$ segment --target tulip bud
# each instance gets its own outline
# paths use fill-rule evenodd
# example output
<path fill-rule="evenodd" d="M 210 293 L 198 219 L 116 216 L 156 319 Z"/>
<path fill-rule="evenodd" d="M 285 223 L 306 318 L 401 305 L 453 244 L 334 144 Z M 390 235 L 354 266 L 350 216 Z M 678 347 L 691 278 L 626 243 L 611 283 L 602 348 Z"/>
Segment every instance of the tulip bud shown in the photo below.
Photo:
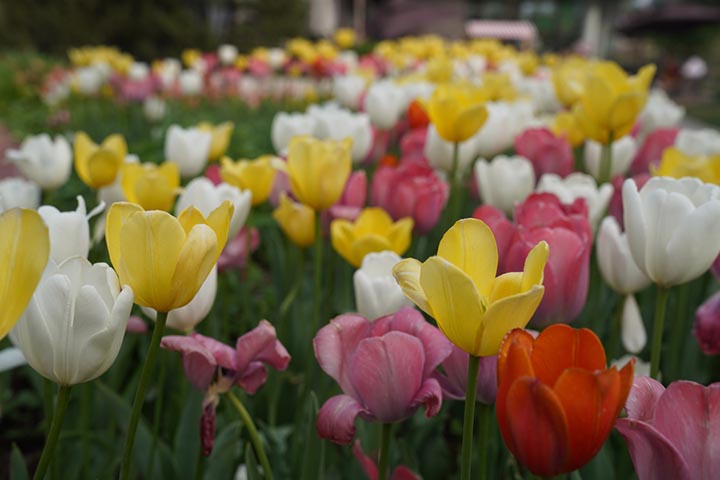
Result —
<path fill-rule="evenodd" d="M 401 260 L 400 256 L 390 250 L 374 253 L 369 253 L 364 258 L 360 269 L 355 272 L 353 277 L 357 311 L 363 316 L 371 320 L 394 313 L 404 306 L 411 306 L 412 304 L 405 296 L 392 275 L 392 267 Z"/>
<path fill-rule="evenodd" d="M 48 228 L 50 237 L 50 257 L 57 265 L 73 256 L 80 256 L 87 259 L 90 244 L 89 231 L 89 219 L 103 211 L 106 206 L 102 203 L 87 215 L 84 197 L 77 195 L 78 208 L 71 212 L 61 212 L 53 206 L 42 206 L 37 210 Z"/>

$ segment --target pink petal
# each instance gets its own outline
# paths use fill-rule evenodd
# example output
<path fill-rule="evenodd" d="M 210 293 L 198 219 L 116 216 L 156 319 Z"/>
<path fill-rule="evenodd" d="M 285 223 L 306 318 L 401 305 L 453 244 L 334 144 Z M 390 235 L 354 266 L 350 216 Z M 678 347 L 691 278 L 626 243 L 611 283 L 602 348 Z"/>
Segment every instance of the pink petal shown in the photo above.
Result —
<path fill-rule="evenodd" d="M 421 480 L 421 477 L 417 474 L 404 465 L 399 465 L 401 466 L 396 467 L 391 476 L 391 480 Z"/>
<path fill-rule="evenodd" d="M 377 464 L 374 460 L 364 453 L 361 446 L 360 440 L 356 439 L 353 446 L 353 454 L 360 464 L 363 471 L 369 480 L 377 480 L 379 476 Z"/>
<path fill-rule="evenodd" d="M 204 408 L 200 420 L 200 436 L 203 455 L 207 457 L 211 454 L 214 445 L 215 429 L 215 405 L 213 402 L 209 402 Z"/>
<path fill-rule="evenodd" d="M 166 336 L 161 339 L 160 346 L 165 349 L 180 352 L 182 357 L 183 365 L 185 373 L 188 379 L 195 388 L 202 391 L 207 390 L 213 380 L 217 368 L 217 364 L 215 359 L 211 352 L 193 338 L 189 336 Z"/>
<path fill-rule="evenodd" d="M 248 366 L 242 373 L 242 375 L 236 378 L 235 383 L 249 394 L 253 394 L 264 384 L 267 379 L 267 370 L 262 362 L 251 362 Z"/>
<path fill-rule="evenodd" d="M 267 320 L 262 320 L 256 328 L 238 338 L 236 345 L 237 365 L 238 374 L 242 376 L 244 372 L 252 362 L 261 361 L 268 364 L 278 370 L 284 370 L 287 366 L 290 360 L 290 356 L 286 349 L 277 339 L 274 327 Z"/>
<path fill-rule="evenodd" d="M 691 480 L 690 471 L 686 462 L 674 445 L 651 425 L 642 421 L 637 421 L 629 419 L 618 419 L 615 427 L 625 439 L 639 480 L 662 480 L 666 479 Z"/>
<path fill-rule="evenodd" d="M 189 336 L 195 340 L 198 344 L 203 346 L 213 357 L 217 365 L 228 370 L 235 371 L 237 370 L 237 364 L 235 356 L 235 351 L 229 346 L 210 337 L 207 337 L 197 333 L 191 333 Z"/>
<path fill-rule="evenodd" d="M 339 444 L 350 444 L 355 434 L 355 419 L 360 413 L 368 414 L 369 412 L 359 403 L 353 398 L 346 395 L 338 395 L 331 398 L 325 402 L 318 412 L 317 421 L 317 431 L 319 436 L 324 439 L 330 440 Z"/>
<path fill-rule="evenodd" d="M 423 383 L 411 403 L 411 407 L 423 405 L 425 406 L 425 415 L 429 418 L 437 414 L 442 406 L 442 390 L 437 380 L 433 378 L 428 378 Z"/>
<path fill-rule="evenodd" d="M 400 421 L 411 415 L 414 409 L 412 403 L 422 383 L 422 375 L 425 356 L 422 343 L 418 338 L 398 331 L 392 331 L 380 337 L 366 338 L 359 343 L 349 365 L 349 377 L 361 402 L 379 422 L 389 423 Z M 436 381 L 438 393 L 442 391 Z"/>
<path fill-rule="evenodd" d="M 625 405 L 629 419 L 632 420 L 644 421 L 652 423 L 654 417 L 657 404 L 660 398 L 665 392 L 664 386 L 659 382 L 650 377 L 642 376 L 635 378 Z"/>

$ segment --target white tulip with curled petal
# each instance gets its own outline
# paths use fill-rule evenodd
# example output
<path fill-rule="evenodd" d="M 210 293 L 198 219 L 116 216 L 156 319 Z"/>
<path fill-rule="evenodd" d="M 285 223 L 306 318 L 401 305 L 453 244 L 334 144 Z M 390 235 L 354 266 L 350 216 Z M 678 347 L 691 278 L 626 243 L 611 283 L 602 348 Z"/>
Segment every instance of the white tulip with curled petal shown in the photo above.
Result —
<path fill-rule="evenodd" d="M 50 242 L 50 258 L 58 265 L 70 257 L 77 256 L 87 258 L 90 246 L 89 219 L 105 210 L 105 204 L 101 203 L 88 214 L 86 208 L 84 198 L 78 194 L 77 198 L 78 206 L 75 211 L 61 212 L 55 207 L 46 205 L 39 207 L 38 212 L 48 227 Z"/>
<path fill-rule="evenodd" d="M 392 274 L 392 267 L 401 260 L 400 256 L 390 250 L 367 254 L 363 259 L 361 268 L 356 271 L 353 277 L 357 311 L 363 316 L 371 320 L 396 312 L 404 306 L 413 305 L 403 293 Z"/>
<path fill-rule="evenodd" d="M 649 180 L 638 193 L 636 183 L 631 179 L 626 180 L 623 186 L 624 223 L 631 253 L 638 267 L 655 283 L 663 287 L 669 287 L 690 281 L 706 272 L 720 252 L 720 187 L 702 182 L 695 178 L 687 177 L 680 179 L 664 177 L 654 177 Z"/>
<path fill-rule="evenodd" d="M 171 125 L 167 131 L 165 139 L 164 152 L 166 160 L 177 164 L 179 168 L 181 176 L 187 178 L 199 175 L 203 170 L 207 162 L 212 139 L 212 134 L 194 127 L 188 128 L 183 128 L 177 125 Z"/>
<path fill-rule="evenodd" d="M 369 115 L 371 123 L 377 128 L 383 130 L 388 130 L 395 126 L 403 112 L 406 95 L 402 88 L 398 86 L 393 82 L 388 80 L 374 82 L 368 90 L 364 101 L 365 110 Z"/>
<path fill-rule="evenodd" d="M 133 292 L 127 285 L 121 289 L 115 271 L 104 263 L 93 264 L 81 257 L 73 257 L 57 266 L 51 260 L 28 306 L 11 333 L 14 341 L 21 349 L 29 365 L 43 376 L 61 385 L 72 385 L 92 380 L 103 374 L 113 363 L 120 349 L 133 301 Z"/>
<path fill-rule="evenodd" d="M 618 175 L 623 175 L 628 171 L 638 149 L 637 141 L 630 135 L 626 135 L 620 139 L 613 142 L 611 149 L 612 160 L 611 167 L 611 177 Z M 592 140 L 587 140 L 584 149 L 584 161 L 586 169 L 591 175 L 597 179 L 600 175 L 600 167 L 602 151 L 602 145 Z"/>
<path fill-rule="evenodd" d="M 547 173 L 542 176 L 539 181 L 536 190 L 538 192 L 549 192 L 555 194 L 564 204 L 571 204 L 578 198 L 584 198 L 587 204 L 589 215 L 589 220 L 594 232 L 597 231 L 598 226 L 608 207 L 614 189 L 610 183 L 604 183 L 598 187 L 596 181 L 592 176 L 579 172 L 575 172 L 562 179 L 558 174 Z"/>
<path fill-rule="evenodd" d="M 47 133 L 26 137 L 18 150 L 10 150 L 6 151 L 7 158 L 13 162 L 26 177 L 40 185 L 43 189 L 52 190 L 64 185 L 67 181 L 71 172 L 72 164 L 72 153 L 68 142 L 63 136 L 57 135 L 53 141 Z"/>
<path fill-rule="evenodd" d="M 21 208 L 36 209 L 39 205 L 41 197 L 41 188 L 37 183 L 31 180 L 26 180 L 20 177 L 11 177 L 0 180 L 0 213 L 13 208 Z"/>
<path fill-rule="evenodd" d="M 497 207 L 508 215 L 512 215 L 515 204 L 523 202 L 535 187 L 535 176 L 532 163 L 524 157 L 499 155 L 490 162 L 484 159 L 479 159 L 475 164 L 475 174 L 481 198 L 484 203 Z"/>
<path fill-rule="evenodd" d="M 315 132 L 317 120 L 310 114 L 278 112 L 273 119 L 271 127 L 271 140 L 276 153 L 283 155 L 289 146 L 290 141 L 294 136 L 307 134 L 311 135 Z"/>
<path fill-rule="evenodd" d="M 237 235 L 245 223 L 251 208 L 252 192 L 248 190 L 243 190 L 223 182 L 216 186 L 207 177 L 197 177 L 188 183 L 183 192 L 178 199 L 175 209 L 176 216 L 189 206 L 194 206 L 206 217 L 226 200 L 230 200 L 234 207 L 233 215 L 231 219 L 228 238 L 232 239 Z"/>

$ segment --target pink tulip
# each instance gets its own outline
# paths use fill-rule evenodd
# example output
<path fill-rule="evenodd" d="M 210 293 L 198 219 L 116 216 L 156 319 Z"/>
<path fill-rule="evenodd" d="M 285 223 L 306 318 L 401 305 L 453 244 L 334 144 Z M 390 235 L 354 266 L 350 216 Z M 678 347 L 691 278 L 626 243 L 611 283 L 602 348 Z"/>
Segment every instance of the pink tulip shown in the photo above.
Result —
<path fill-rule="evenodd" d="M 396 167 L 382 166 L 376 171 L 372 181 L 371 192 L 371 203 L 386 210 L 395 221 L 405 217 L 413 217 L 415 224 L 415 232 L 424 234 L 430 231 L 438 221 L 447 201 L 449 189 L 447 183 L 440 179 L 431 167 L 412 162 L 405 162 Z"/>
<path fill-rule="evenodd" d="M 135 315 L 131 315 L 128 320 L 126 328 L 126 332 L 128 333 L 143 334 L 147 333 L 148 328 L 146 322 L 140 317 Z"/>
<path fill-rule="evenodd" d="M 716 355 L 720 353 L 720 291 L 711 297 L 700 306 L 696 312 L 693 333 L 702 351 L 707 355 Z"/>
<path fill-rule="evenodd" d="M 204 455 L 209 455 L 212 449 L 214 435 L 215 409 L 219 401 L 219 395 L 229 391 L 235 384 L 250 394 L 254 394 L 265 382 L 267 378 L 266 364 L 280 371 L 287 369 L 290 360 L 290 356 L 284 346 L 277 339 L 274 327 L 267 320 L 262 320 L 257 327 L 237 339 L 235 349 L 212 338 L 195 333 L 184 336 L 166 336 L 162 338 L 160 347 L 181 353 L 184 371 L 191 384 L 197 389 L 205 392 L 200 428 Z"/>
<path fill-rule="evenodd" d="M 223 181 L 220 175 L 220 166 L 216 163 L 212 163 L 206 168 L 205 175 L 214 185 L 218 185 L 223 182 Z"/>
<path fill-rule="evenodd" d="M 619 175 L 612 179 L 613 193 L 608 208 L 608 214 L 613 216 L 617 221 L 621 229 L 624 230 L 624 210 L 622 200 L 622 188 L 625 178 Z M 637 186 L 639 191 L 651 177 L 649 173 L 638 173 L 632 177 Z"/>
<path fill-rule="evenodd" d="M 379 477 L 377 462 L 363 452 L 359 439 L 355 441 L 353 448 L 353 453 L 360 464 L 363 471 L 369 480 L 377 480 Z M 400 465 L 395 468 L 390 476 L 390 480 L 421 480 L 421 477 L 404 465 Z"/>
<path fill-rule="evenodd" d="M 442 392 L 439 382 L 431 376 L 436 367 L 449 356 L 452 350 L 450 342 L 438 329 L 427 323 L 418 311 L 406 306 L 394 314 L 386 316 L 372 322 L 357 314 L 346 314 L 337 317 L 319 331 L 313 341 L 315 355 L 321 368 L 339 384 L 344 393 L 328 399 L 318 412 L 317 429 L 320 437 L 341 444 L 350 444 L 355 433 L 354 421 L 358 415 L 365 420 L 386 423 L 399 422 L 411 416 L 419 406 L 424 405 L 426 417 L 431 417 L 438 413 L 442 402 Z"/>
<path fill-rule="evenodd" d="M 685 380 L 673 382 L 666 390 L 662 384 L 649 377 L 636 377 L 626 404 L 627 418 L 617 419 L 616 428 L 625 438 L 639 480 L 671 479 L 678 480 L 707 480 L 720 478 L 720 391 L 720 383 L 715 383 L 707 387 Z"/>
<path fill-rule="evenodd" d="M 647 174 L 651 165 L 656 167 L 660 164 L 663 150 L 674 145 L 679 129 L 677 128 L 666 128 L 664 129 L 658 129 L 647 135 L 642 145 L 636 154 L 630 168 L 630 175 Z"/>
<path fill-rule="evenodd" d="M 323 212 L 323 223 L 327 230 L 332 220 L 339 218 L 354 221 L 358 216 L 366 204 L 367 196 L 367 178 L 365 170 L 357 170 L 350 175 L 348 179 L 343 192 L 338 202 L 325 212 Z"/>
<path fill-rule="evenodd" d="M 452 353 L 442 364 L 444 374 L 436 370 L 432 376 L 437 379 L 442 389 L 444 397 L 455 400 L 464 400 L 466 395 L 469 355 L 454 345 Z M 480 357 L 480 364 L 478 373 L 477 394 L 477 401 L 488 405 L 494 403 L 497 392 L 497 355 Z"/>
<path fill-rule="evenodd" d="M 545 293 L 542 301 L 531 321 L 532 326 L 540 327 L 554 323 L 570 323 L 579 315 L 584 306 L 588 291 L 590 254 L 592 249 L 592 231 L 589 223 L 587 207 L 583 199 L 577 199 L 572 205 L 565 205 L 552 193 L 534 193 L 515 208 L 515 223 L 513 235 L 509 235 L 507 223 L 503 221 L 504 215 L 500 210 L 487 205 L 475 212 L 474 217 L 486 221 L 498 239 L 499 264 L 497 272 L 502 273 L 522 270 L 527 253 L 541 240 L 547 241 L 550 247 L 550 253 L 544 272 Z"/>
<path fill-rule="evenodd" d="M 565 138 L 556 136 L 547 128 L 529 128 L 516 137 L 514 144 L 517 154 L 529 159 L 532 163 L 535 171 L 536 178 L 540 178 L 545 173 L 554 173 L 564 177 L 572 173 L 574 166 L 574 158 L 571 145 Z"/>
<path fill-rule="evenodd" d="M 247 227 L 243 227 L 235 238 L 228 242 L 219 257 L 217 263 L 219 271 L 244 268 L 247 264 L 248 252 L 247 253 L 248 242 Z M 260 242 L 260 234 L 258 229 L 251 227 L 249 240 L 250 252 L 254 252 L 258 249 Z"/>
<path fill-rule="evenodd" d="M 427 161 L 424 155 L 424 149 L 427 138 L 427 126 L 425 127 L 417 128 L 410 130 L 401 137 L 400 144 L 400 149 L 403 162 L 413 162 L 426 164 Z"/>
<path fill-rule="evenodd" d="M 710 270 L 717 280 L 720 281 L 720 254 L 716 259 L 712 265 Z"/>

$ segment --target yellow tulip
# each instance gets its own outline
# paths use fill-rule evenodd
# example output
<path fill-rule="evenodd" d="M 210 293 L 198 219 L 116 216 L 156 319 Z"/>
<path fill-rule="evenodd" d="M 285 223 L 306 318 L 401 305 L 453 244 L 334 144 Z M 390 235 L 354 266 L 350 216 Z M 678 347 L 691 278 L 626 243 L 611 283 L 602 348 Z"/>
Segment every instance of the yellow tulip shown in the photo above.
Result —
<path fill-rule="evenodd" d="M 321 141 L 310 136 L 295 136 L 290 142 L 288 149 L 286 167 L 293 195 L 302 203 L 309 206 L 317 211 L 325 210 L 337 202 L 342 194 L 351 171 L 351 158 L 350 154 L 352 139 L 348 138 L 340 141 L 328 140 Z"/>
<path fill-rule="evenodd" d="M 292 201 L 283 191 L 280 197 L 280 204 L 273 212 L 273 217 L 278 223 L 282 231 L 292 243 L 302 248 L 312 245 L 315 241 L 316 218 L 315 211 L 306 205 Z"/>
<path fill-rule="evenodd" d="M 486 99 L 485 94 L 481 89 L 466 85 L 439 85 L 426 103 L 428 116 L 442 139 L 454 143 L 458 143 L 467 140 L 481 128 L 487 119 L 487 111 L 484 103 Z"/>
<path fill-rule="evenodd" d="M 230 122 L 224 122 L 215 126 L 208 122 L 201 122 L 197 127 L 201 130 L 211 133 L 212 137 L 208 157 L 208 161 L 215 161 L 222 157 L 228 149 L 234 128 L 234 123 Z"/>
<path fill-rule="evenodd" d="M 500 344 L 506 333 L 514 328 L 522 328 L 527 324 L 541 301 L 544 291 L 542 284 L 543 272 L 549 251 L 547 243 L 542 241 L 531 250 L 526 259 L 523 272 L 512 272 L 496 277 L 498 258 L 497 246 L 492 232 L 486 224 L 476 219 L 464 219 L 459 221 L 444 234 L 436 254 L 422 263 L 414 259 L 405 259 L 394 266 L 393 274 L 405 294 L 419 307 L 435 319 L 442 332 L 458 347 L 473 356 L 487 356 L 497 354 Z"/>
<path fill-rule="evenodd" d="M 101 145 L 95 144 L 85 132 L 78 132 L 75 137 L 74 146 L 74 163 L 77 174 L 86 185 L 96 189 L 113 183 L 121 166 L 127 154 L 127 145 L 125 140 L 120 134 L 113 134 L 104 139 Z"/>
<path fill-rule="evenodd" d="M 660 165 L 656 168 L 650 167 L 653 174 L 659 176 L 665 176 L 679 178 L 691 176 L 699 179 L 704 182 L 714 184 L 720 184 L 720 155 L 708 156 L 688 156 L 675 147 L 664 149 Z"/>
<path fill-rule="evenodd" d="M 524 51 L 518 54 L 516 58 L 516 61 L 520 69 L 525 76 L 531 76 L 537 69 L 539 65 L 540 61 L 536 53 L 530 50 Z"/>
<path fill-rule="evenodd" d="M 224 157 L 221 162 L 221 166 L 220 175 L 224 182 L 237 187 L 243 190 L 250 190 L 252 193 L 252 206 L 258 205 L 266 201 L 272 190 L 275 177 L 276 171 L 272 164 L 272 156 L 266 155 L 253 160 L 240 160 L 233 162 L 229 157 Z"/>
<path fill-rule="evenodd" d="M 598 62 L 591 67 L 586 79 L 584 89 L 579 101 L 574 108 L 574 112 L 580 125 L 588 137 L 602 144 L 607 144 L 628 134 L 631 130 L 637 117 L 645 105 L 649 87 L 655 72 L 655 65 L 649 65 L 642 67 L 636 76 L 630 77 L 614 62 Z"/>
<path fill-rule="evenodd" d="M 514 100 L 518 97 L 518 93 L 508 75 L 503 73 L 485 73 L 482 78 L 482 89 L 486 92 L 487 100 L 492 101 L 510 101 Z"/>
<path fill-rule="evenodd" d="M 351 28 L 340 28 L 334 33 L 333 37 L 335 42 L 339 48 L 343 49 L 347 49 L 352 48 L 355 44 L 357 39 L 356 32 Z"/>
<path fill-rule="evenodd" d="M 38 213 L 33 210 L 14 208 L 3 212 L 0 216 L 0 261 L 3 267 L 0 271 L 0 299 L 2 306 L 0 313 L 0 339 L 4 338 L 20 317 L 27 306 L 42 275 L 48 260 L 50 247 L 49 236 L 47 227 Z"/>
<path fill-rule="evenodd" d="M 451 81 L 453 77 L 453 63 L 451 59 L 441 55 L 428 61 L 426 67 L 425 76 L 429 82 L 440 84 L 446 83 Z"/>
<path fill-rule="evenodd" d="M 226 201 L 206 218 L 194 207 L 189 207 L 176 218 L 166 212 L 156 210 L 146 211 L 133 203 L 121 202 L 113 204 L 108 213 L 106 227 L 106 242 L 111 261 L 118 274 L 121 285 L 129 285 L 134 292 L 137 305 L 153 308 L 160 312 L 166 312 L 184 306 L 192 300 L 215 264 L 226 242 L 233 206 L 230 201 Z"/>
<path fill-rule="evenodd" d="M 186 49 L 182 52 L 181 57 L 183 62 L 186 67 L 191 68 L 198 61 L 202 58 L 202 52 L 197 49 Z"/>
<path fill-rule="evenodd" d="M 352 265 L 357 268 L 361 266 L 363 258 L 369 253 L 390 250 L 400 255 L 404 253 L 410 245 L 413 226 L 413 219 L 409 217 L 403 218 L 394 223 L 388 213 L 381 208 L 371 207 L 363 210 L 354 223 L 344 219 L 335 219 L 331 225 L 331 242 L 336 251 Z"/>
<path fill-rule="evenodd" d="M 580 98 L 583 93 L 586 72 L 589 67 L 588 62 L 583 59 L 570 59 L 560 64 L 553 69 L 551 78 L 556 96 L 561 103 L 567 107 L 573 106 Z"/>
<path fill-rule="evenodd" d="M 172 209 L 175 198 L 179 191 L 180 181 L 180 176 L 177 164 L 170 162 L 166 162 L 159 166 L 152 163 L 129 163 L 124 165 L 121 182 L 124 195 L 129 202 L 135 203 L 148 210 L 161 210 L 168 211 Z"/>
<path fill-rule="evenodd" d="M 550 126 L 551 131 L 558 137 L 565 137 L 573 147 L 577 147 L 583 144 L 585 140 L 585 134 L 584 132 L 578 123 L 576 117 L 570 112 L 565 111 L 557 113 Z"/>

